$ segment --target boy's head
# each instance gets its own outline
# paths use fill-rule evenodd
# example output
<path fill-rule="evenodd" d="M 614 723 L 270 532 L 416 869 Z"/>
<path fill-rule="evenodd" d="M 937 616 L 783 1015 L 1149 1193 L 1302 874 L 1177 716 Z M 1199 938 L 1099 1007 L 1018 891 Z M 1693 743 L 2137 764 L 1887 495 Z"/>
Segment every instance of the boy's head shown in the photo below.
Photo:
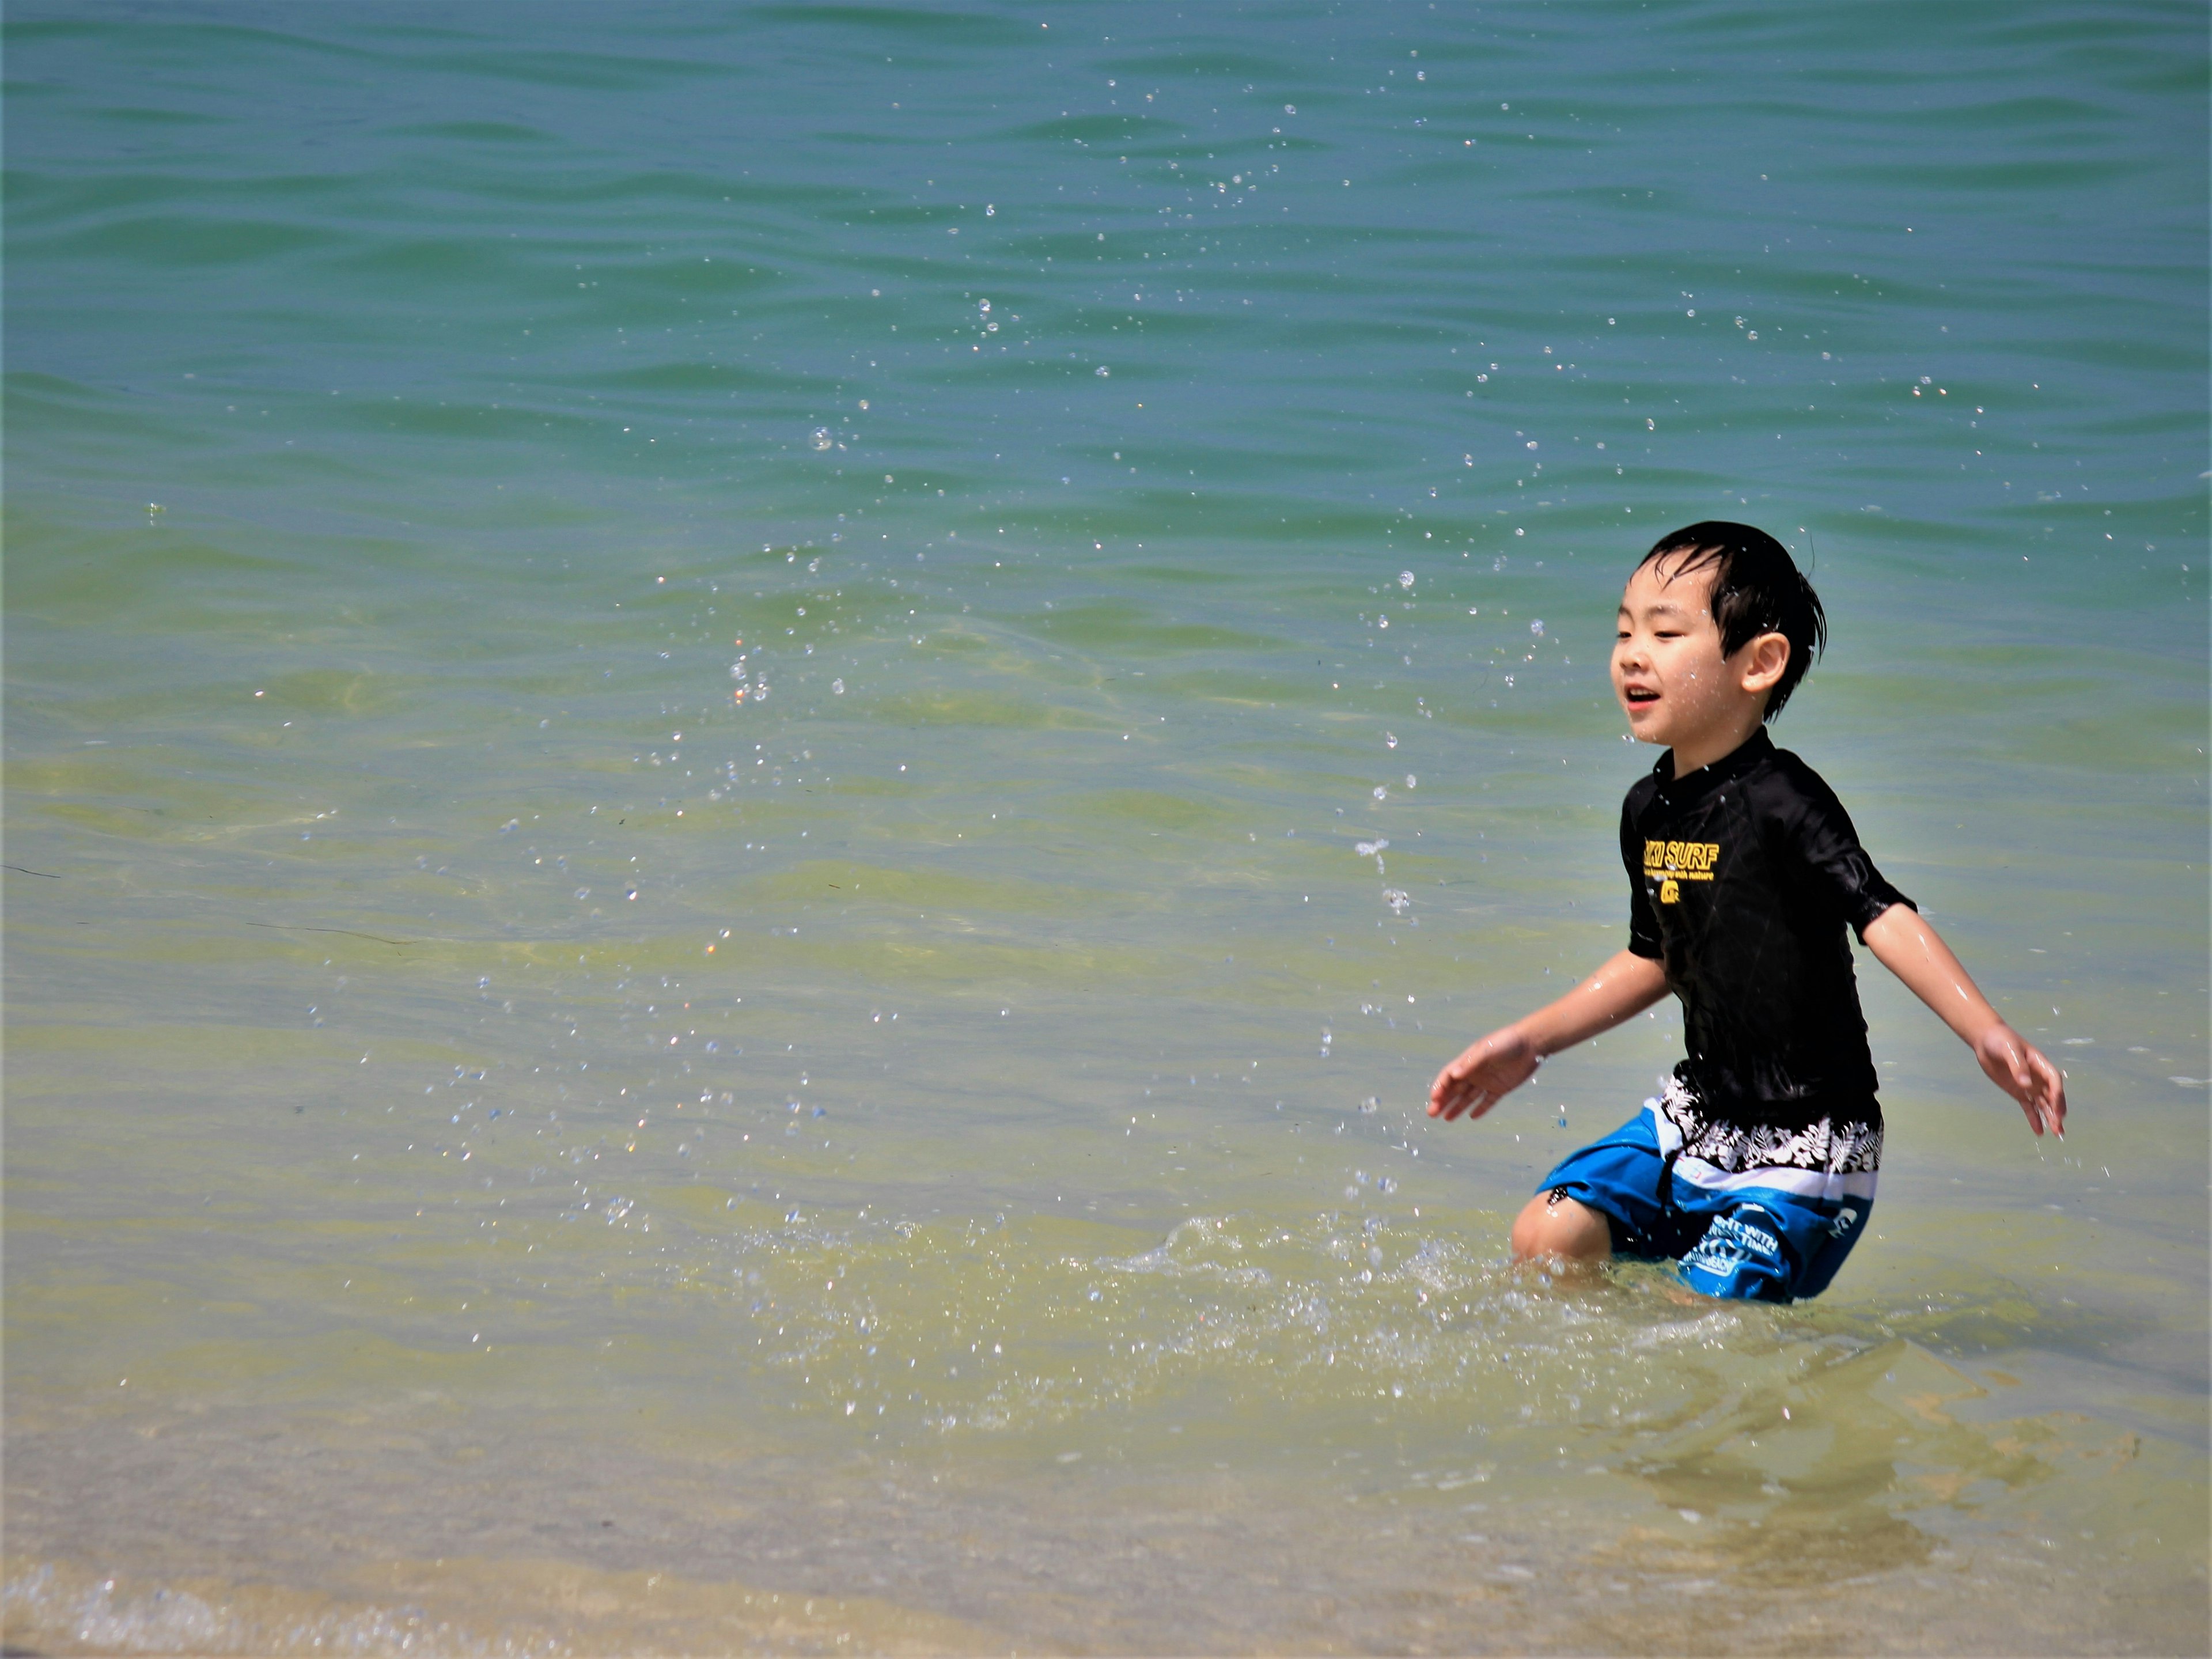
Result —
<path fill-rule="evenodd" d="M 1819 599 L 1781 545 L 1763 532 L 1739 524 L 1715 521 L 1692 525 L 1659 538 L 1632 573 L 1623 602 L 1613 666 L 1616 690 L 1635 734 L 1647 741 L 1704 752 L 1725 738 L 1732 746 L 1778 713 L 1826 641 L 1826 619 Z"/>

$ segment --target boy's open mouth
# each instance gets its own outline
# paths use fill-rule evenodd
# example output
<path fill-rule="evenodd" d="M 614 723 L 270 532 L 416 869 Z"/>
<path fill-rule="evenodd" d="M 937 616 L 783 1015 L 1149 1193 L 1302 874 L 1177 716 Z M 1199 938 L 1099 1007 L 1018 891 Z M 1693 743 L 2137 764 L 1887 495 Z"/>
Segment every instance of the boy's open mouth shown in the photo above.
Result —
<path fill-rule="evenodd" d="M 1656 690 L 1640 687 L 1631 686 L 1624 688 L 1624 699 L 1632 704 L 1656 702 L 1660 696 Z"/>

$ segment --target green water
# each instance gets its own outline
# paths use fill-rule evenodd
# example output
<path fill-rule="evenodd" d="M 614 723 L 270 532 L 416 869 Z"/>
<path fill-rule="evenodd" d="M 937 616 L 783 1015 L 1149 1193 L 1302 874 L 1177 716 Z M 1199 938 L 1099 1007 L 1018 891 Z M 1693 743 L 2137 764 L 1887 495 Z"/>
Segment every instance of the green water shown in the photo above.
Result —
<path fill-rule="evenodd" d="M 6 33 L 6 1615 L 10 1638 L 46 1650 L 2191 1651 L 2208 1621 L 2204 22 L 2180 5 L 834 8 L 284 6 L 15 6 Z M 1683 1303 L 1648 1268 L 1573 1287 L 1508 1270 L 1506 1220 L 1558 1156 L 1629 1114 L 1680 1051 L 1667 1010 L 1565 1058 L 1479 1127 L 1419 1115 L 1438 1064 L 1618 948 L 1626 908 L 1613 825 L 1636 773 L 1602 671 L 1620 580 L 1660 530 L 1712 515 L 1765 524 L 1813 566 L 1836 638 L 1777 732 L 1837 785 L 1878 860 L 2072 1081 L 2069 1139 L 2039 1145 L 1937 1022 L 1861 957 L 1891 1132 L 1874 1231 L 1819 1302 L 1785 1309 Z"/>

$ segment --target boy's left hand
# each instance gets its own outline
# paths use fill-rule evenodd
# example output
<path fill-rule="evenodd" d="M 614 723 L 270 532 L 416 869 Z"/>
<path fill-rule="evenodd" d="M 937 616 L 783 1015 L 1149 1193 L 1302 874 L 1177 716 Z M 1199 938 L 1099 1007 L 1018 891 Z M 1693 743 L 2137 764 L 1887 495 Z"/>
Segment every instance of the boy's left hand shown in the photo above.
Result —
<path fill-rule="evenodd" d="M 1908 903 L 1893 903 L 1860 933 L 1864 945 L 1970 1047 L 1985 1075 L 2020 1104 L 2034 1133 L 2039 1137 L 2048 1129 L 2063 1139 L 2067 1108 L 2063 1075 L 2055 1065 L 2003 1021 L 1932 927 Z"/>
<path fill-rule="evenodd" d="M 2047 1127 L 2063 1140 L 2067 1107 L 2063 1074 L 2047 1057 L 2001 1020 L 1988 1027 L 1973 1043 L 1974 1055 L 1986 1076 L 2020 1103 L 2033 1131 L 2040 1138 Z"/>

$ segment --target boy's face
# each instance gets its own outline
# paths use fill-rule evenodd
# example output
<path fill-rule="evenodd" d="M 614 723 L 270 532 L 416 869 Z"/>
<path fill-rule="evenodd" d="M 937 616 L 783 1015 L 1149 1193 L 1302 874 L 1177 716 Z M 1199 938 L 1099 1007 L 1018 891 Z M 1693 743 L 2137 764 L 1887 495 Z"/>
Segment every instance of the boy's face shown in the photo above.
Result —
<path fill-rule="evenodd" d="M 1748 670 L 1759 642 L 1747 644 L 1733 660 L 1723 655 L 1721 632 L 1711 610 L 1716 567 L 1682 570 L 1691 554 L 1669 553 L 1639 568 L 1623 593 L 1611 666 L 1613 686 L 1633 735 L 1640 741 L 1674 747 L 1679 754 L 1701 753 L 1717 742 L 1747 736 L 1761 715 L 1772 677 Z"/>

